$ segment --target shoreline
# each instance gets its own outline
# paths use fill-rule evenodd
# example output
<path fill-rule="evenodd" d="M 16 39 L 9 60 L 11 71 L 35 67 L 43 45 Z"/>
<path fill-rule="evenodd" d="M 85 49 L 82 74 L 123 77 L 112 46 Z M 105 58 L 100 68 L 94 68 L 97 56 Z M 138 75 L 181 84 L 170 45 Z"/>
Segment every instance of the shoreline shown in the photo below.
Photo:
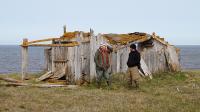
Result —
<path fill-rule="evenodd" d="M 200 68 L 196 69 L 197 68 L 193 69 L 189 68 L 191 69 L 181 69 L 181 72 L 196 71 L 200 71 Z M 5 73 L 1 73 L 0 71 L 0 75 L 4 75 L 17 74 L 21 74 L 21 72 L 15 72 Z M 29 74 L 38 74 L 45 73 L 45 71 L 38 71 L 34 72 L 29 72 Z M 171 71 L 166 71 L 169 72 Z M 162 73 L 162 72 L 161 71 L 161 73 Z"/>

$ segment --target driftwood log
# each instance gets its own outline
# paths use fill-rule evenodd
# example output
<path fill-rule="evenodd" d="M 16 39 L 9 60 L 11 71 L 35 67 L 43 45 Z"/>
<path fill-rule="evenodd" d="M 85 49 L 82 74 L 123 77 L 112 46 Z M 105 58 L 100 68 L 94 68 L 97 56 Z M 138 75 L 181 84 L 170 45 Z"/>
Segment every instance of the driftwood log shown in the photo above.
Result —
<path fill-rule="evenodd" d="M 6 78 L 0 77 L 0 81 L 1 80 L 8 82 L 16 83 L 20 83 L 23 82 L 15 79 L 10 78 Z"/>
<path fill-rule="evenodd" d="M 70 89 L 74 89 L 80 87 L 77 85 L 71 85 L 57 84 L 38 84 L 26 83 L 12 78 L 8 78 L 0 77 L 0 80 L 6 81 L 1 83 L 0 82 L 0 86 L 8 86 L 19 87 L 23 86 L 24 87 L 32 87 L 47 88 L 60 87 L 64 87 Z"/>
<path fill-rule="evenodd" d="M 68 85 L 54 84 L 39 84 L 25 83 L 15 83 L 10 82 L 6 83 L 1 83 L 0 85 L 2 86 L 6 86 L 11 87 L 9 86 L 16 87 L 31 87 L 46 88 L 51 88 L 60 87 L 64 87 L 68 89 L 75 89 L 79 87 L 78 85 Z"/>

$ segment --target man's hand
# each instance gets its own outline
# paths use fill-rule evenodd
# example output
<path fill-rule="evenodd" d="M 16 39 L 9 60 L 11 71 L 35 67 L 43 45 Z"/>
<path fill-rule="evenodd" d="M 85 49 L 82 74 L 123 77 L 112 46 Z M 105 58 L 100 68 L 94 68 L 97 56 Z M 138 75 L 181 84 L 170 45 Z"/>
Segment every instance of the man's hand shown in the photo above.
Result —
<path fill-rule="evenodd" d="M 105 65 L 103 68 L 105 69 L 103 70 L 107 70 L 110 66 L 108 65 Z"/>

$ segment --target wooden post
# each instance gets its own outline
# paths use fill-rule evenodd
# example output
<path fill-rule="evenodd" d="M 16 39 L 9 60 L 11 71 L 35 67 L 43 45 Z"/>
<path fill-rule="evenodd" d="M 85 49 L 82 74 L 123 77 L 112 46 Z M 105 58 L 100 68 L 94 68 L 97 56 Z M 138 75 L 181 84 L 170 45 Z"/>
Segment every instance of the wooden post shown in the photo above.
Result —
<path fill-rule="evenodd" d="M 54 63 L 55 59 L 55 51 L 56 47 L 52 47 L 51 54 L 52 61 L 51 59 L 52 63 L 52 67 L 51 68 L 52 70 L 50 71 L 55 72 L 55 61 Z M 54 41 L 53 39 L 52 44 L 55 44 L 55 40 Z"/>
<path fill-rule="evenodd" d="M 48 71 L 49 67 L 49 49 L 45 49 L 44 51 L 45 61 L 45 65 L 44 70 L 47 71 Z"/>
<path fill-rule="evenodd" d="M 116 56 L 116 71 L 117 73 L 120 72 L 120 50 L 118 50 Z"/>
<path fill-rule="evenodd" d="M 63 30 L 64 30 L 64 34 L 67 32 L 66 25 L 64 25 Z"/>
<path fill-rule="evenodd" d="M 95 67 L 95 63 L 94 61 L 95 51 L 96 53 L 95 49 L 97 42 L 96 41 L 96 37 L 94 36 L 94 32 L 91 28 L 90 30 L 90 80 L 91 82 L 94 78 L 95 79 L 96 74 Z"/>
<path fill-rule="evenodd" d="M 26 77 L 28 70 L 28 39 L 23 39 L 22 50 L 22 79 L 23 81 Z"/>
<path fill-rule="evenodd" d="M 81 54 L 82 50 L 81 52 L 82 48 L 81 50 L 82 46 L 82 43 L 81 43 L 83 36 L 82 38 L 83 34 L 81 32 L 76 35 L 76 40 L 79 44 L 79 46 L 76 46 L 75 49 L 75 58 L 74 62 L 75 70 L 75 83 L 79 85 L 80 84 L 81 74 L 81 63 L 82 65 L 81 60 Z"/>
<path fill-rule="evenodd" d="M 52 47 L 51 55 L 52 61 L 51 59 L 52 63 L 52 72 L 55 72 L 55 61 L 54 63 L 55 59 L 55 51 L 56 47 Z"/>

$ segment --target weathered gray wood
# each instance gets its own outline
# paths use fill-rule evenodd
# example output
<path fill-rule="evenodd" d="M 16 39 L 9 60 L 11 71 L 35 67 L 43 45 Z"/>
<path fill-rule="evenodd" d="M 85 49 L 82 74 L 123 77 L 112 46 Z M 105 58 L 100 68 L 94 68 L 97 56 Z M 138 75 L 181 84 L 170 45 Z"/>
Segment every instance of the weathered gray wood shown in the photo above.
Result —
<path fill-rule="evenodd" d="M 152 74 L 148 67 L 144 61 L 142 57 L 140 63 L 141 63 L 141 67 L 145 74 L 143 75 L 148 76 L 152 79 Z"/>
<path fill-rule="evenodd" d="M 172 71 L 180 71 L 180 69 L 179 56 L 178 52 L 177 52 L 175 47 L 173 46 L 167 46 L 167 48 L 165 52 L 167 52 L 164 54 L 168 54 L 166 56 L 167 60 L 166 58 L 168 66 L 171 72 Z"/>
<path fill-rule="evenodd" d="M 80 45 L 75 47 L 75 52 L 74 50 L 75 54 L 75 59 L 74 64 L 75 68 L 74 66 L 75 70 L 75 80 L 76 84 L 80 84 L 81 72 L 81 63 L 82 65 L 81 57 L 82 47 L 82 43 L 81 42 L 83 37 L 82 33 L 78 33 L 80 34 L 76 35 L 76 40 Z"/>
<path fill-rule="evenodd" d="M 28 70 L 28 47 L 26 46 L 22 46 L 22 79 L 23 81 L 26 77 Z"/>
<path fill-rule="evenodd" d="M 117 51 L 116 58 L 117 58 L 116 61 L 117 59 L 116 68 L 116 72 L 119 73 L 120 71 L 120 51 L 121 50 Z"/>
<path fill-rule="evenodd" d="M 82 43 L 81 58 L 81 80 L 83 80 L 87 82 L 89 82 L 90 66 L 89 68 L 90 64 L 90 49 L 89 51 L 90 47 L 90 44 L 88 43 Z"/>
<path fill-rule="evenodd" d="M 54 72 L 53 71 L 53 75 L 49 77 L 49 78 L 57 80 L 65 76 L 66 73 L 64 72 L 66 72 L 65 69 L 66 68 L 61 68 L 61 69 Z"/>
<path fill-rule="evenodd" d="M 111 57 L 112 60 L 111 65 L 111 72 L 113 73 L 117 73 L 117 69 L 116 65 L 117 61 L 117 53 L 116 52 L 112 52 Z"/>
<path fill-rule="evenodd" d="M 74 76 L 75 78 L 75 68 L 74 64 L 75 58 L 75 51 L 74 53 L 75 49 L 74 47 L 70 47 L 69 49 L 68 47 L 68 52 L 66 52 L 66 54 L 68 61 L 66 65 L 66 80 L 68 84 L 74 84 L 75 80 Z"/>
<path fill-rule="evenodd" d="M 168 67 L 165 65 L 167 65 L 166 63 L 166 59 L 164 54 L 165 48 L 166 46 L 161 43 L 156 41 L 157 40 L 153 40 L 153 42 L 154 46 L 152 47 L 141 49 L 140 47 L 140 51 L 144 60 L 144 61 L 146 64 L 151 73 L 163 72 L 168 70 Z"/>
<path fill-rule="evenodd" d="M 55 52 L 56 47 L 52 47 L 52 51 L 51 54 L 52 52 L 51 56 L 52 60 L 51 58 L 52 64 L 52 70 L 50 71 L 55 72 L 55 62 L 54 64 L 55 58 L 56 56 L 54 55 L 56 55 Z"/>
<path fill-rule="evenodd" d="M 75 89 L 79 87 L 78 85 L 68 85 L 54 84 L 39 84 L 25 83 L 1 83 L 0 86 L 9 86 L 20 87 L 18 86 L 22 87 L 20 86 L 24 87 L 22 86 L 27 87 L 35 87 L 44 88 L 48 88 L 63 87 L 69 89 Z"/>
<path fill-rule="evenodd" d="M 51 70 L 55 72 L 60 70 L 61 69 L 65 69 L 65 73 L 67 82 L 69 82 L 69 84 L 73 84 L 78 81 L 83 77 L 81 76 L 88 76 L 90 79 L 90 81 L 96 78 L 96 70 L 94 60 L 94 56 L 96 52 L 99 47 L 101 42 L 107 42 L 104 37 L 100 34 L 99 33 L 96 37 L 94 34 L 93 30 L 90 30 L 90 37 L 83 37 L 84 33 L 82 32 L 77 32 L 75 37 L 70 41 L 77 41 L 79 45 L 74 47 L 52 47 L 51 54 L 52 69 Z M 151 73 L 166 71 L 168 67 L 166 66 L 167 60 L 169 64 L 170 63 L 169 59 L 170 59 L 174 56 L 178 56 L 176 55 L 171 56 L 169 55 L 165 55 L 165 53 L 168 54 L 175 54 L 175 49 L 166 50 L 166 45 L 156 40 L 152 40 L 154 45 L 154 46 L 142 48 L 142 47 L 139 42 L 139 44 L 138 48 L 141 53 L 142 58 L 141 62 L 142 68 L 144 71 L 146 76 L 151 76 Z M 116 52 L 113 52 L 111 56 L 111 69 L 112 73 L 122 72 L 126 72 L 127 68 L 126 61 L 127 63 L 129 52 L 129 46 L 133 43 L 138 43 L 136 42 L 132 42 L 125 45 L 116 45 Z M 89 42 L 85 42 L 88 41 L 89 39 Z M 167 59 L 165 58 L 168 57 Z"/>
<path fill-rule="evenodd" d="M 44 51 L 44 55 L 45 59 L 44 57 L 45 61 L 45 65 L 44 70 L 47 71 L 48 71 L 49 65 L 49 49 L 45 49 Z"/>
<path fill-rule="evenodd" d="M 0 81 L 1 80 L 8 82 L 19 83 L 21 83 L 21 81 L 11 78 L 8 78 L 0 77 Z"/>
<path fill-rule="evenodd" d="M 95 78 L 96 74 L 95 65 L 94 58 L 96 50 L 96 43 L 97 45 L 96 41 L 96 37 L 94 36 L 94 32 L 91 28 L 90 31 L 90 80 L 96 79 Z"/>
<path fill-rule="evenodd" d="M 35 80 L 38 81 L 42 81 L 47 79 L 51 77 L 53 74 L 51 71 L 49 71 L 37 79 Z"/>
<path fill-rule="evenodd" d="M 129 54 L 129 48 L 127 47 L 125 47 L 122 49 L 121 50 L 120 54 L 121 52 L 120 59 L 120 72 L 122 72 L 126 73 L 127 69 L 128 69 L 127 64 L 127 62 Z"/>

